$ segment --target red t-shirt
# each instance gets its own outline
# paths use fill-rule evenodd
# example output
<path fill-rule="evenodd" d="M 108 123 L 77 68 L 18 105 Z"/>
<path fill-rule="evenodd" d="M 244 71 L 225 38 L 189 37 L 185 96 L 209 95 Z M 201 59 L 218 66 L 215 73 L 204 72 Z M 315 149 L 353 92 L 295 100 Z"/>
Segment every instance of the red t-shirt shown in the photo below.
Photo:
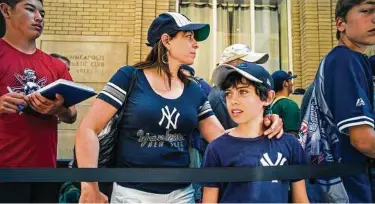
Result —
<path fill-rule="evenodd" d="M 57 149 L 57 118 L 54 116 L 42 115 L 35 112 L 20 114 L 0 114 L 0 167 L 56 167 Z M 38 49 L 34 54 L 26 54 L 17 50 L 0 38 L 0 96 L 8 93 L 7 86 L 9 86 L 13 91 L 28 94 L 33 92 L 59 79 L 63 79 L 72 80 L 72 79 L 65 64 Z"/>

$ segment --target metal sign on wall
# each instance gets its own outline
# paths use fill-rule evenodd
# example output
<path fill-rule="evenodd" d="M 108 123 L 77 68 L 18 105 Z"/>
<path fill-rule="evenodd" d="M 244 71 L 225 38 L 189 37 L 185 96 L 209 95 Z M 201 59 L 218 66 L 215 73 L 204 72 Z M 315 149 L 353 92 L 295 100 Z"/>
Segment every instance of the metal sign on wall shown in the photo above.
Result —
<path fill-rule="evenodd" d="M 49 54 L 56 53 L 67 57 L 71 60 L 70 73 L 74 81 L 80 83 L 93 87 L 98 94 L 105 84 L 120 67 L 133 63 L 133 47 L 132 38 L 108 36 L 87 36 L 55 35 L 42 35 L 37 41 L 38 48 Z M 58 159 L 68 159 L 72 158 L 72 151 L 74 143 L 74 138 L 76 130 L 82 118 L 95 98 L 94 96 L 88 100 L 81 103 L 76 106 L 78 113 L 77 121 L 73 124 L 65 124 L 61 123 L 59 126 L 58 151 Z"/>

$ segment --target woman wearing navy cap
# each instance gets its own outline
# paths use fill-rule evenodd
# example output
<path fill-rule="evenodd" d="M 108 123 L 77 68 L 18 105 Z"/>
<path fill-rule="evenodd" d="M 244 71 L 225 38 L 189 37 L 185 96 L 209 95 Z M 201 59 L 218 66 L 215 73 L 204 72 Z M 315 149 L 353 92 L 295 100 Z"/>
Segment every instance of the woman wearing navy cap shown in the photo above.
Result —
<path fill-rule="evenodd" d="M 76 135 L 76 153 L 79 167 L 97 168 L 99 145 L 97 136 L 122 105 L 129 88 L 133 73 L 137 70 L 136 74 L 137 78 L 130 95 L 120 127 L 120 135 L 118 139 L 116 166 L 120 168 L 153 168 L 158 167 L 175 168 L 187 168 L 189 164 L 189 159 L 187 138 L 197 126 L 206 140 L 211 141 L 223 133 L 224 129 L 213 114 L 209 103 L 205 95 L 199 86 L 188 79 L 179 69 L 182 64 L 193 64 L 199 45 L 197 41 L 203 41 L 208 37 L 210 29 L 208 24 L 193 24 L 184 16 L 178 13 L 163 13 L 154 20 L 148 31 L 148 44 L 152 49 L 146 60 L 133 66 L 127 66 L 120 68 L 103 89 L 82 121 Z M 130 183 L 114 182 L 111 202 L 129 202 L 136 203 L 140 202 L 187 203 L 194 202 L 193 190 L 190 184 L 182 183 Z M 104 202 L 108 201 L 107 197 L 99 191 L 97 182 L 81 182 L 82 192 L 80 202 Z M 271 118 L 274 126 L 268 130 L 268 136 L 282 135 L 282 123 L 278 116 L 272 116 L 270 119 L 266 118 L 265 123 L 269 126 Z"/>

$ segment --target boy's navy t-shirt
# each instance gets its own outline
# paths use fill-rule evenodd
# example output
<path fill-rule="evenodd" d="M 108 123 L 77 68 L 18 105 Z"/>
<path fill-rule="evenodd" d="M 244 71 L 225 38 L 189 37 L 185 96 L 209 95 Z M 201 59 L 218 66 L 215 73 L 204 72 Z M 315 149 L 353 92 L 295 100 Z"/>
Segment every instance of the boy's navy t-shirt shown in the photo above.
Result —
<path fill-rule="evenodd" d="M 269 139 L 265 136 L 261 136 L 254 138 L 241 138 L 232 136 L 228 134 L 224 135 L 216 139 L 209 144 L 206 151 L 203 164 L 204 167 L 238 167 L 261 166 L 278 166 L 300 164 L 306 164 L 306 157 L 304 151 L 295 136 L 289 134 L 285 134 L 279 139 Z M 215 187 L 219 188 L 219 197 L 218 202 L 222 203 L 253 202 L 261 203 L 265 202 L 284 203 L 288 203 L 288 195 L 289 181 L 274 180 L 274 181 L 241 182 L 223 183 L 205 183 L 204 187 Z"/>
<path fill-rule="evenodd" d="M 371 67 L 367 58 L 361 53 L 351 50 L 345 46 L 336 46 L 326 57 L 324 67 L 324 75 L 320 77 L 324 80 L 324 93 L 322 93 L 325 101 L 332 115 L 335 127 L 326 127 L 327 132 L 333 131 L 329 144 L 332 149 L 332 156 L 324 159 L 329 159 L 335 162 L 348 163 L 359 163 L 365 165 L 367 157 L 352 146 L 350 141 L 349 130 L 350 127 L 361 125 L 367 125 L 374 128 L 373 98 L 373 87 Z M 348 195 L 350 202 L 371 202 L 371 189 L 368 175 L 364 173 L 359 175 L 343 177 L 343 182 Z"/>
<path fill-rule="evenodd" d="M 189 166 L 188 137 L 198 125 L 198 121 L 203 120 L 213 115 L 210 105 L 202 89 L 195 83 L 190 82 L 184 85 L 184 89 L 182 95 L 175 99 L 167 99 L 154 92 L 142 70 L 137 70 L 137 78 L 131 91 L 129 97 L 124 114 L 123 119 L 120 124 L 120 134 L 117 149 L 117 167 L 124 168 L 156 168 L 160 167 L 177 168 L 184 168 Z M 106 85 L 98 97 L 112 105 L 117 109 L 121 108 L 128 90 L 135 68 L 128 66 L 120 69 L 117 72 Z M 153 193 L 164 194 L 169 193 L 175 190 L 184 188 L 191 184 L 182 183 L 124 183 L 120 182 L 117 184 L 127 187 Z"/>

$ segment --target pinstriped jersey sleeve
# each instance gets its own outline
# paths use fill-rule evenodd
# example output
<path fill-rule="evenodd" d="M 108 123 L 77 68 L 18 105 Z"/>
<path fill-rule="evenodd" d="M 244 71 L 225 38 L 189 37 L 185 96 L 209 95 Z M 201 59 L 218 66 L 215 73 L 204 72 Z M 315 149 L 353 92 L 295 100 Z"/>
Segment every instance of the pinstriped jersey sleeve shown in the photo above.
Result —
<path fill-rule="evenodd" d="M 130 66 L 127 66 L 120 68 L 112 77 L 109 82 L 105 85 L 103 89 L 99 94 L 97 98 L 99 98 L 112 105 L 113 106 L 117 109 L 121 108 L 125 100 L 125 97 L 129 88 L 133 73 L 135 69 L 135 68 Z"/>
<path fill-rule="evenodd" d="M 215 114 L 213 112 L 211 106 L 206 96 L 203 91 L 202 89 L 201 91 L 201 104 L 199 108 L 198 117 L 198 121 L 200 121 L 205 119 Z"/>

